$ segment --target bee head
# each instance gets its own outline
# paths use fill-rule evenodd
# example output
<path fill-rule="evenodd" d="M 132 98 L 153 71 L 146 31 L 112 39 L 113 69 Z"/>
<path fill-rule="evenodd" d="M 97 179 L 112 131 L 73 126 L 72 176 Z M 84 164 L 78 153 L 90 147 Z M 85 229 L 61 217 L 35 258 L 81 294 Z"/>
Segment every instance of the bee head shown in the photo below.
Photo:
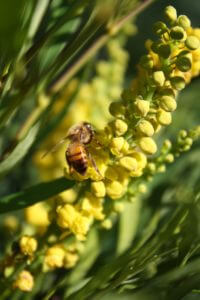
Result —
<path fill-rule="evenodd" d="M 82 143 L 83 144 L 89 144 L 91 141 L 93 137 L 94 133 L 94 131 L 91 124 L 87 122 L 82 122 L 82 123 L 72 126 L 69 130 L 67 136 L 69 138 L 72 140 L 76 141 L 76 140 Z"/>
<path fill-rule="evenodd" d="M 91 141 L 94 135 L 94 131 L 91 124 L 87 122 L 83 122 L 82 124 L 82 128 L 81 132 L 80 139 L 83 144 L 89 144 Z"/>

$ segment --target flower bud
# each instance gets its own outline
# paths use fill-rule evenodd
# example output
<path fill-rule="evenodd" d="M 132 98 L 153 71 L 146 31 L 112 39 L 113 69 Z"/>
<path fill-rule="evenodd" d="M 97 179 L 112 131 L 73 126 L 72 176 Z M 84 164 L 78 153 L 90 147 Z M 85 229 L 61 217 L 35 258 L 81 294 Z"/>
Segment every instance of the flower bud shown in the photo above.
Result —
<path fill-rule="evenodd" d="M 191 149 L 191 145 L 184 145 L 182 149 L 180 150 L 183 151 L 189 151 Z"/>
<path fill-rule="evenodd" d="M 128 127 L 127 123 L 120 119 L 116 119 L 113 123 L 114 131 L 117 136 L 121 136 L 121 135 L 125 134 L 128 128 Z"/>
<path fill-rule="evenodd" d="M 36 251 L 37 247 L 37 240 L 35 238 L 27 236 L 22 236 L 19 242 L 19 244 L 21 252 L 25 255 L 30 255 L 30 256 Z"/>
<path fill-rule="evenodd" d="M 44 262 L 47 267 L 51 269 L 60 268 L 63 266 L 65 255 L 65 251 L 61 246 L 57 245 L 50 247 L 47 251 L 45 255 Z"/>
<path fill-rule="evenodd" d="M 185 79 L 183 77 L 179 76 L 173 76 L 175 77 L 171 77 L 170 80 L 172 87 L 179 91 L 183 89 L 185 86 Z"/>
<path fill-rule="evenodd" d="M 157 150 L 157 146 L 153 139 L 149 137 L 142 137 L 139 141 L 139 145 L 142 151 L 143 151 L 147 154 L 154 154 Z"/>
<path fill-rule="evenodd" d="M 165 149 L 166 150 L 170 150 L 172 148 L 172 144 L 170 140 L 168 139 L 166 139 L 163 144 L 163 146 Z"/>
<path fill-rule="evenodd" d="M 191 26 L 191 22 L 189 18 L 188 17 L 184 15 L 180 15 L 178 18 L 178 24 L 185 29 L 189 28 Z"/>
<path fill-rule="evenodd" d="M 105 177 L 108 179 L 113 180 L 111 181 L 116 181 L 118 179 L 118 175 L 117 171 L 112 167 L 110 166 L 109 165 L 105 173 Z"/>
<path fill-rule="evenodd" d="M 112 221 L 109 219 L 105 219 L 101 224 L 101 225 L 103 228 L 108 230 L 112 228 Z"/>
<path fill-rule="evenodd" d="M 165 126 L 169 125 L 172 121 L 171 113 L 165 111 L 161 109 L 160 109 L 157 114 L 157 120 L 161 125 Z"/>
<path fill-rule="evenodd" d="M 111 146 L 111 151 L 114 155 L 118 155 L 120 154 L 124 144 L 125 143 L 125 139 L 122 137 L 116 137 L 117 138 L 113 138 L 111 141 L 110 148 Z"/>
<path fill-rule="evenodd" d="M 140 65 L 144 68 L 148 70 L 152 69 L 154 65 L 154 62 L 151 56 L 149 55 L 143 55 L 140 60 Z"/>
<path fill-rule="evenodd" d="M 137 128 L 136 126 L 138 132 L 143 135 L 146 136 L 152 136 L 154 133 L 154 129 L 152 125 L 149 121 L 145 120 L 141 120 L 137 126 Z"/>
<path fill-rule="evenodd" d="M 153 32 L 157 35 L 159 36 L 165 33 L 165 31 L 166 33 L 168 29 L 166 24 L 163 22 L 160 21 L 156 22 L 153 26 Z"/>
<path fill-rule="evenodd" d="M 192 66 L 192 59 L 187 56 L 178 56 L 177 60 L 176 61 L 176 67 L 182 72 L 186 72 L 190 70 Z"/>
<path fill-rule="evenodd" d="M 171 163 L 174 162 L 174 155 L 170 153 L 166 155 L 165 160 L 167 163 Z"/>
<path fill-rule="evenodd" d="M 116 199 L 120 198 L 123 194 L 123 187 L 121 183 L 117 181 L 113 181 L 110 183 L 106 184 L 106 192 L 110 198 L 115 199 Z"/>
<path fill-rule="evenodd" d="M 13 285 L 14 288 L 17 288 L 24 292 L 29 292 L 33 289 L 34 283 L 34 279 L 32 275 L 29 271 L 23 270 L 18 275 L 16 280 Z"/>
<path fill-rule="evenodd" d="M 154 83 L 158 86 L 163 86 L 165 81 L 165 76 L 163 71 L 155 71 L 153 74 L 153 79 Z"/>
<path fill-rule="evenodd" d="M 122 101 L 115 101 L 117 102 L 112 102 L 109 107 L 109 111 L 111 115 L 118 118 L 124 116 L 125 112 L 125 109 L 126 111 L 124 104 L 123 106 Z"/>
<path fill-rule="evenodd" d="M 97 182 L 92 182 L 91 185 L 91 190 L 93 194 L 97 197 L 101 197 L 100 198 L 105 196 L 106 192 L 104 183 L 102 182 L 104 181 L 99 181 Z"/>
<path fill-rule="evenodd" d="M 167 6 L 165 9 L 164 13 L 167 20 L 171 22 L 175 22 L 177 18 L 177 13 L 176 9 L 172 6 Z"/>
<path fill-rule="evenodd" d="M 138 166 L 137 161 L 135 158 L 127 156 L 125 156 L 119 160 L 119 164 L 126 169 L 130 171 L 132 171 L 136 170 Z"/>
<path fill-rule="evenodd" d="M 162 44 L 163 46 L 163 44 L 162 40 L 156 40 L 158 41 L 154 41 L 151 46 L 151 50 L 155 53 L 158 54 L 159 53 L 159 49 Z"/>
<path fill-rule="evenodd" d="M 157 168 L 157 172 L 162 173 L 164 173 L 166 170 L 166 166 L 163 164 L 161 165 Z"/>
<path fill-rule="evenodd" d="M 144 184 L 139 184 L 138 187 L 138 192 L 144 194 L 147 192 L 147 186 Z"/>
<path fill-rule="evenodd" d="M 182 129 L 182 130 L 179 131 L 178 137 L 182 139 L 186 138 L 187 136 L 187 131 Z"/>
<path fill-rule="evenodd" d="M 49 217 L 48 212 L 44 204 L 45 203 L 40 202 L 38 203 L 26 208 L 25 211 L 25 215 L 26 221 L 30 224 L 34 226 L 43 227 L 45 227 L 49 225 Z"/>
<path fill-rule="evenodd" d="M 147 163 L 147 158 L 145 154 L 141 152 L 136 151 L 131 154 L 133 158 L 134 157 L 137 161 L 138 165 L 138 168 L 143 169 L 146 167 Z"/>
<path fill-rule="evenodd" d="M 164 96 L 170 96 L 174 98 L 175 97 L 175 93 L 173 89 L 171 88 L 163 88 L 160 92 L 159 90 L 159 95 Z"/>
<path fill-rule="evenodd" d="M 176 110 L 177 106 L 177 104 L 174 98 L 169 96 L 162 96 L 160 100 L 160 104 L 163 109 L 168 112 L 172 112 L 172 111 Z"/>
<path fill-rule="evenodd" d="M 137 113 L 138 113 L 142 116 L 145 117 L 148 113 L 150 108 L 150 104 L 149 101 L 145 100 L 143 100 L 136 98 L 136 102 L 135 100 L 134 105 L 136 109 Z"/>
<path fill-rule="evenodd" d="M 152 162 L 148 163 L 147 167 L 150 172 L 153 173 L 156 171 L 156 167 L 155 163 L 150 163 Z"/>
<path fill-rule="evenodd" d="M 191 50 L 195 50 L 199 48 L 200 46 L 200 40 L 195 36 L 191 36 L 193 35 L 189 36 L 188 36 L 185 42 L 186 47 Z"/>
<path fill-rule="evenodd" d="M 65 255 L 64 260 L 63 267 L 68 269 L 74 267 L 76 264 L 79 258 L 78 254 L 73 252 L 66 252 Z"/>
<path fill-rule="evenodd" d="M 14 232 L 18 229 L 19 223 L 19 221 L 16 216 L 12 215 L 9 215 L 5 217 L 3 221 L 3 226 L 5 229 L 6 230 L 10 232 Z"/>
<path fill-rule="evenodd" d="M 158 48 L 158 55 L 164 58 L 168 58 L 171 54 L 171 50 L 170 45 L 166 44 L 161 44 Z"/>
<path fill-rule="evenodd" d="M 188 136 L 185 140 L 185 144 L 191 146 L 193 143 L 193 139 L 189 137 Z"/>
<path fill-rule="evenodd" d="M 113 206 L 114 211 L 118 213 L 121 213 L 124 209 L 124 204 L 120 202 L 115 202 Z"/>
<path fill-rule="evenodd" d="M 187 35 L 186 34 L 185 30 L 182 27 L 178 26 L 174 26 L 173 28 L 172 26 L 170 33 L 170 37 L 175 40 L 182 41 L 184 41 L 185 40 Z"/>

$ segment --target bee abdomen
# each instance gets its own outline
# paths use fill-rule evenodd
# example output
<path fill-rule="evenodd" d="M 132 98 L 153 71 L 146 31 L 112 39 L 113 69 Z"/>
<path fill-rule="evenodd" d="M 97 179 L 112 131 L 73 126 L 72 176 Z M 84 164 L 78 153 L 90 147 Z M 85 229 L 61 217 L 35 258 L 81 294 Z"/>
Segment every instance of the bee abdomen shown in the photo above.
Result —
<path fill-rule="evenodd" d="M 86 159 L 82 158 L 82 159 L 77 160 L 73 162 L 73 166 L 76 171 L 82 175 L 84 175 L 86 172 L 88 165 L 88 163 Z"/>
<path fill-rule="evenodd" d="M 82 175 L 84 175 L 86 173 L 88 165 L 87 156 L 85 152 L 83 151 L 78 151 L 74 153 L 67 153 L 66 151 L 66 158 L 69 164 L 70 165 L 79 173 Z"/>

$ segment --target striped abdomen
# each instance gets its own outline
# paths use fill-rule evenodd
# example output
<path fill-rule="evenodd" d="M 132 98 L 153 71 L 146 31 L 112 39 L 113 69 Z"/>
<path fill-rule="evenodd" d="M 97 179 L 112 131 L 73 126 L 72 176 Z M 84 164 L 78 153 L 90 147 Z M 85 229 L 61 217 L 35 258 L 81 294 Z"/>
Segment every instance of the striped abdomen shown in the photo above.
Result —
<path fill-rule="evenodd" d="M 87 170 L 88 164 L 87 154 L 85 149 L 83 145 L 77 142 L 75 143 L 71 143 L 68 147 L 67 151 L 66 152 L 66 159 L 70 167 L 71 169 L 71 167 L 76 170 L 76 171 L 82 175 L 86 175 L 85 174 Z"/>

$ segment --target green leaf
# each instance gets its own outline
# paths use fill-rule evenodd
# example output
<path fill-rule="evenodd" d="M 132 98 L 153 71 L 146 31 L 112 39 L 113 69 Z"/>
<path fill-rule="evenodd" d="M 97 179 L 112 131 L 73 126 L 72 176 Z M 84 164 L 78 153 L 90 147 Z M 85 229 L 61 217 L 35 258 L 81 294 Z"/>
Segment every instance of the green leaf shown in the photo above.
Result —
<path fill-rule="evenodd" d="M 119 226 L 119 232 L 117 250 L 117 254 L 121 254 L 122 253 L 129 248 L 136 232 L 139 219 L 140 215 L 140 211 L 141 203 L 140 198 L 133 203 L 127 203 L 125 204 L 125 208 L 123 212 L 120 217 Z"/>
<path fill-rule="evenodd" d="M 74 181 L 68 180 L 64 177 L 59 178 L 52 181 L 40 183 L 31 187 L 27 188 L 23 191 L 6 196 L 0 199 L 0 213 L 4 213 L 24 208 L 32 205 L 38 202 L 46 200 L 46 199 L 56 195 L 67 189 L 71 188 L 74 184 Z"/>
<path fill-rule="evenodd" d="M 36 123 L 30 130 L 24 139 L 17 144 L 17 145 L 8 157 L 6 157 L 6 159 L 0 163 L 0 178 L 8 173 L 16 166 L 16 164 L 20 162 L 27 153 L 33 143 L 38 132 L 39 131 L 40 123 Z"/>

